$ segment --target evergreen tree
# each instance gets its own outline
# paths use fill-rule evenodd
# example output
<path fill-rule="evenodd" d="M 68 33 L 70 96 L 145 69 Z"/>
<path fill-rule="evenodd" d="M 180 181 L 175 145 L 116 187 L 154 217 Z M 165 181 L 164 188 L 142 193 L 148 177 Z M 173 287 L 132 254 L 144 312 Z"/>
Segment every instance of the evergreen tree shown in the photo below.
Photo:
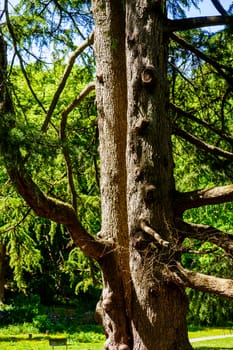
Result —
<path fill-rule="evenodd" d="M 67 45 L 66 55 L 72 47 L 73 34 L 81 35 L 78 28 L 82 23 L 79 10 L 88 10 L 88 3 L 68 1 L 35 2 L 30 8 L 36 20 L 23 25 L 23 39 L 19 40 L 17 27 L 21 22 L 11 19 L 5 2 L 6 21 L 11 40 L 33 97 L 38 103 L 45 119 L 38 118 L 36 130 L 40 140 L 55 138 L 59 145 L 54 160 L 60 154 L 67 177 L 68 193 L 59 192 L 59 186 L 50 187 L 33 167 L 36 151 L 32 154 L 23 142 L 17 111 L 15 111 L 8 83 L 5 43 L 1 35 L 1 90 L 0 94 L 1 110 L 1 152 L 9 175 L 16 189 L 36 214 L 66 226 L 74 242 L 88 257 L 97 260 L 102 271 L 103 290 L 97 309 L 98 318 L 103 324 L 107 337 L 104 349 L 170 349 L 191 350 L 187 335 L 186 314 L 188 305 L 185 290 L 187 288 L 233 298 L 233 280 L 227 276 L 215 276 L 182 267 L 182 255 L 187 253 L 187 238 L 215 244 L 227 254 L 232 254 L 232 234 L 202 223 L 190 223 L 185 220 L 184 212 L 192 208 L 198 208 L 209 205 L 231 202 L 233 198 L 232 183 L 216 183 L 210 187 L 192 189 L 181 192 L 176 187 L 174 175 L 174 165 L 171 134 L 183 139 L 217 159 L 232 160 L 230 136 L 211 123 L 212 118 L 207 121 L 205 113 L 197 122 L 218 135 L 225 142 L 216 144 L 214 136 L 209 140 L 201 140 L 195 129 L 187 130 L 188 124 L 178 116 L 190 116 L 189 104 L 171 106 L 169 102 L 169 83 L 167 74 L 169 57 L 169 40 L 174 41 L 214 68 L 213 78 L 216 74 L 232 90 L 230 59 L 223 64 L 204 51 L 202 46 L 198 48 L 176 33 L 215 24 L 233 25 L 232 17 L 221 5 L 219 1 L 212 1 L 220 13 L 217 17 L 184 18 L 183 8 L 190 3 L 182 1 L 144 1 L 92 0 L 92 9 L 94 20 L 94 48 L 96 64 L 96 80 L 95 84 L 98 119 L 100 165 L 101 231 L 96 237 L 82 222 L 78 204 L 76 170 L 80 164 L 73 161 L 72 153 L 77 149 L 75 144 L 70 145 L 67 131 L 77 108 L 93 87 L 92 83 L 69 103 L 59 110 L 59 101 L 68 79 L 75 57 L 92 43 L 92 34 L 79 48 L 74 50 L 47 110 L 34 90 L 26 70 L 21 51 L 33 47 L 29 39 L 33 29 L 38 34 L 37 43 L 43 38 L 41 28 L 44 19 L 44 34 L 58 44 L 54 53 L 60 55 L 61 43 Z M 183 77 L 201 84 L 203 77 L 197 70 L 190 68 Z M 177 5 L 176 19 L 168 19 L 166 12 L 167 6 L 174 10 Z M 223 122 L 227 108 L 228 97 L 221 105 Z M 195 110 L 209 109 L 209 104 Z M 71 32 L 67 22 L 68 17 L 71 21 Z M 175 63 L 182 64 L 182 57 Z M 200 103 L 202 99 L 198 97 L 196 103 Z M 25 127 L 23 134 L 28 135 Z"/>

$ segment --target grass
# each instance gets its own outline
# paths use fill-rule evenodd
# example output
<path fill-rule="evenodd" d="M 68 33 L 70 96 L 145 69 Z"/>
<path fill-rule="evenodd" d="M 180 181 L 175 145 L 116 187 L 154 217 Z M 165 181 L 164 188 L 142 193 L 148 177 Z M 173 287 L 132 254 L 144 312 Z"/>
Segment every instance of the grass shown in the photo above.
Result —
<path fill-rule="evenodd" d="M 189 333 L 189 337 L 192 345 L 194 349 L 205 350 L 220 350 L 233 349 L 233 337 L 224 339 L 223 338 L 219 339 L 215 339 L 203 341 L 199 341 L 194 343 L 192 343 L 192 338 L 197 338 L 213 336 L 233 334 L 232 328 L 192 328 L 190 327 Z"/>
<path fill-rule="evenodd" d="M 29 324 L 23 324 L 23 325 L 4 327 L 0 329 L 0 348 L 6 350 L 51 350 L 49 343 L 49 335 L 44 334 L 40 334 Z M 68 347 L 69 350 L 103 350 L 104 338 L 105 338 L 100 327 L 96 325 L 88 325 L 84 326 L 79 326 L 76 333 L 69 334 L 61 333 L 54 335 L 55 334 L 50 335 L 53 337 L 67 337 L 69 346 Z M 192 343 L 193 349 L 206 350 L 220 350 L 233 349 L 233 338 L 211 340 Z M 190 328 L 189 333 L 189 339 L 207 336 L 233 334 L 232 329 L 222 328 L 202 328 Z M 32 339 L 29 339 L 29 333 L 32 334 Z M 57 349 L 66 349 L 61 347 L 60 347 Z"/>
<path fill-rule="evenodd" d="M 30 326 L 30 324 L 23 324 L 21 325 L 4 327 L 0 329 L 0 348 L 6 350 L 51 350 L 51 347 L 49 345 L 49 339 L 50 335 L 42 334 L 38 333 L 36 329 Z M 56 334 L 51 334 L 51 337 L 67 337 L 69 346 L 68 347 L 69 350 L 102 350 L 105 338 L 100 327 L 97 325 L 87 325 L 83 326 L 77 326 L 77 332 L 70 334 L 62 333 Z M 32 339 L 29 339 L 29 334 L 32 334 Z M 65 349 L 65 347 L 58 347 L 58 349 Z"/>
<path fill-rule="evenodd" d="M 224 339 L 223 338 L 196 342 L 192 344 L 192 338 L 198 338 L 212 336 L 233 334 L 233 332 L 232 328 L 194 328 L 190 327 L 189 333 L 189 337 L 192 345 L 194 349 L 205 350 L 222 350 L 231 349 L 233 350 L 233 337 Z"/>
<path fill-rule="evenodd" d="M 48 340 L 40 340 L 40 341 L 31 339 L 33 340 L 25 340 L 6 342 L 0 342 L 0 347 L 5 350 L 51 350 L 51 348 L 49 345 Z M 68 349 L 71 350 L 103 350 L 103 343 L 94 343 L 96 344 L 90 343 L 76 343 L 74 344 L 69 344 Z M 58 349 L 65 349 L 65 347 L 58 347 Z"/>
<path fill-rule="evenodd" d="M 205 350 L 218 350 L 233 349 L 233 336 L 232 338 L 222 339 L 217 339 L 205 341 L 194 343 L 192 345 L 194 349 Z"/>
<path fill-rule="evenodd" d="M 233 334 L 233 329 L 231 328 L 216 328 L 198 327 L 189 327 L 189 337 L 192 338 L 197 338 L 201 337 L 210 336 L 224 335 Z"/>

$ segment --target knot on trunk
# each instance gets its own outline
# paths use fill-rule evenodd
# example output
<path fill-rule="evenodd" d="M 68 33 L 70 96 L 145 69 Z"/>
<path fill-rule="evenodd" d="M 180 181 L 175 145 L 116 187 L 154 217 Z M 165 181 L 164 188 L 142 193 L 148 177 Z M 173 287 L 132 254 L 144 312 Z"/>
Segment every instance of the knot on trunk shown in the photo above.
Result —
<path fill-rule="evenodd" d="M 143 84 L 150 87 L 154 85 L 156 81 L 156 71 L 154 66 L 150 65 L 146 67 L 145 67 L 141 74 L 141 77 Z"/>

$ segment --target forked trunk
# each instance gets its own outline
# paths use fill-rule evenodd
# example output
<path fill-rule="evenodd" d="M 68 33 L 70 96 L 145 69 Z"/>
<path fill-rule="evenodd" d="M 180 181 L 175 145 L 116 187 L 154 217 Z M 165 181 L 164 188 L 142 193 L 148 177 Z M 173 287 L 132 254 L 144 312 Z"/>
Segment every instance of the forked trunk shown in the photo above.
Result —
<path fill-rule="evenodd" d="M 170 247 L 176 240 L 172 202 L 174 192 L 173 167 L 169 122 L 167 114 L 168 98 L 168 90 L 166 74 L 167 66 L 167 40 L 163 33 L 163 14 L 162 1 L 142 1 L 130 0 L 125 2 L 117 0 L 100 1 L 94 0 L 93 9 L 95 21 L 95 51 L 97 67 L 97 80 L 96 87 L 100 141 L 101 173 L 102 225 L 101 238 L 113 242 L 113 251 L 100 262 L 103 273 L 104 287 L 102 297 L 98 305 L 98 313 L 104 326 L 107 337 L 105 350 L 125 350 L 130 349 L 139 350 L 192 350 L 188 340 L 186 322 L 187 301 L 184 290 L 169 282 L 166 271 L 173 264 L 174 252 Z"/>

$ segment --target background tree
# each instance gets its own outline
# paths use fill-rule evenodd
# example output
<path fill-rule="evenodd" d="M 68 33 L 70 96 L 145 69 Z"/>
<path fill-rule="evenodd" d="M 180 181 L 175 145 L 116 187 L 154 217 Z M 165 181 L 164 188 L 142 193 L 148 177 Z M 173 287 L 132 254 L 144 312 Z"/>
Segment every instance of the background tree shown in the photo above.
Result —
<path fill-rule="evenodd" d="M 40 106 L 40 114 L 44 113 L 44 119 L 39 118 L 32 129 L 40 140 L 48 144 L 50 140 L 57 140 L 57 152 L 54 156 L 57 160 L 58 152 L 63 160 L 61 164 L 67 176 L 67 194 L 60 193 L 59 186 L 52 188 L 41 180 L 39 171 L 33 171 L 35 154 L 41 150 L 27 148 L 18 131 L 27 137 L 28 123 L 24 120 L 24 128 L 20 127 L 20 114 L 14 109 L 8 83 L 4 41 L 1 35 L 1 115 L 1 151 L 9 176 L 20 194 L 36 214 L 66 226 L 75 244 L 89 257 L 99 262 L 103 277 L 103 290 L 97 313 L 104 327 L 107 337 L 105 349 L 192 349 L 187 337 L 186 316 L 187 308 L 186 287 L 227 297 L 232 298 L 233 283 L 232 279 L 202 273 L 182 267 L 182 255 L 187 253 L 187 240 L 197 240 L 217 245 L 230 257 L 232 253 L 232 235 L 217 228 L 199 223 L 189 223 L 185 221 L 184 212 L 190 209 L 233 201 L 232 185 L 223 180 L 210 188 L 199 189 L 193 188 L 185 192 L 179 191 L 175 184 L 171 135 L 174 134 L 219 159 L 232 159 L 230 128 L 222 130 L 212 122 L 217 114 L 210 118 L 211 110 L 208 105 L 188 111 L 188 104 L 174 105 L 169 104 L 169 87 L 167 75 L 167 64 L 169 60 L 169 38 L 214 68 L 213 79 L 223 79 L 230 91 L 232 87 L 230 62 L 222 62 L 175 33 L 214 24 L 232 24 L 232 19 L 217 0 L 213 2 L 220 12 L 221 16 L 190 19 L 167 19 L 166 7 L 173 9 L 177 6 L 177 16 L 183 15 L 183 2 L 149 1 L 94 1 L 92 5 L 95 26 L 96 96 L 98 115 L 99 147 L 100 156 L 101 230 L 97 238 L 83 225 L 77 202 L 77 180 L 74 172 L 81 164 L 73 162 L 71 151 L 75 150 L 75 144 L 69 147 L 67 132 L 74 110 L 93 88 L 93 83 L 65 106 L 59 107 L 59 100 L 76 57 L 92 42 L 92 34 L 71 56 L 47 110 L 34 91 L 21 54 L 23 49 L 29 50 L 32 46 L 29 33 L 34 30 L 39 34 L 36 42 L 40 43 L 42 23 L 47 38 L 70 45 L 74 34 L 81 35 L 76 24 L 80 24 L 79 10 L 88 10 L 88 3 L 51 1 L 48 5 L 38 1 L 38 7 L 26 4 L 23 10 L 30 10 L 37 21 L 25 23 L 22 40 L 17 37 L 19 21 L 10 18 L 6 0 L 4 9 L 8 31 L 30 90 Z M 214 138 L 204 142 L 194 128 L 188 129 L 187 119 L 216 134 L 225 141 L 221 143 Z M 199 83 L 205 80 L 196 66 L 185 74 L 180 69 L 182 78 Z M 230 100 L 228 93 L 220 108 L 216 108 L 224 115 Z M 67 18 L 71 20 L 71 26 L 66 39 Z M 206 114 L 199 113 L 204 107 L 210 112 Z M 196 98 L 196 104 L 204 100 Z M 56 33 L 62 34 L 57 39 Z"/>
<path fill-rule="evenodd" d="M 24 201 L 18 196 L 8 179 L 3 166 L 1 172 L 1 235 L 4 245 L 2 261 L 7 279 L 1 277 L 3 293 L 2 299 L 4 299 L 4 285 L 7 290 L 8 298 L 19 291 L 28 294 L 39 294 L 43 303 L 48 304 L 58 301 L 66 300 L 70 297 L 75 297 L 74 292 L 91 292 L 95 284 L 99 287 L 99 281 L 97 284 L 96 266 L 80 252 L 74 246 L 65 228 L 61 226 L 44 219 L 36 218 Z M 70 146 L 75 143 L 79 144 L 79 152 L 70 152 L 74 162 L 81 162 L 82 166 L 75 172 L 79 180 L 76 190 L 79 210 L 82 214 L 82 221 L 92 232 L 99 232 L 99 189 L 96 183 L 98 176 L 96 167 L 97 157 L 97 144 L 95 114 L 93 103 L 94 96 L 89 96 L 79 109 L 79 113 L 73 121 L 69 131 Z M 28 128 L 27 137 L 23 137 L 24 121 L 33 125 L 38 117 L 38 106 L 34 99 L 31 99 L 31 93 L 24 80 L 21 70 L 16 67 L 11 72 L 12 87 L 16 101 L 16 107 L 20 115 L 18 133 L 14 136 L 20 139 L 21 147 L 25 147 L 33 153 L 34 148 L 40 148 L 40 156 L 35 154 L 31 166 L 34 172 L 38 172 L 42 161 L 46 164 L 46 169 L 41 169 L 42 184 L 46 184 L 52 188 L 54 180 L 59 188 L 60 196 L 66 196 L 66 177 L 63 169 L 60 165 L 62 157 L 57 153 L 55 158 L 51 159 L 50 150 L 45 142 L 38 140 L 34 143 L 36 134 L 31 135 L 32 127 Z M 26 69 L 27 74 L 33 77 L 34 91 L 37 95 L 41 93 L 42 87 L 47 92 L 40 95 L 45 107 L 54 92 L 54 84 L 57 74 L 65 69 L 58 61 L 51 69 L 43 70 L 40 64 L 30 63 Z M 63 103 L 65 103 L 74 87 L 79 90 L 75 78 L 78 74 L 80 81 L 80 90 L 90 79 L 90 71 L 82 68 L 75 67 L 70 78 Z M 50 137 L 50 146 L 55 150 L 58 144 Z M 72 138 L 73 133 L 77 136 L 75 142 Z M 71 266 L 75 267 L 76 276 L 72 270 Z M 53 168 L 56 162 L 56 174 Z"/>

